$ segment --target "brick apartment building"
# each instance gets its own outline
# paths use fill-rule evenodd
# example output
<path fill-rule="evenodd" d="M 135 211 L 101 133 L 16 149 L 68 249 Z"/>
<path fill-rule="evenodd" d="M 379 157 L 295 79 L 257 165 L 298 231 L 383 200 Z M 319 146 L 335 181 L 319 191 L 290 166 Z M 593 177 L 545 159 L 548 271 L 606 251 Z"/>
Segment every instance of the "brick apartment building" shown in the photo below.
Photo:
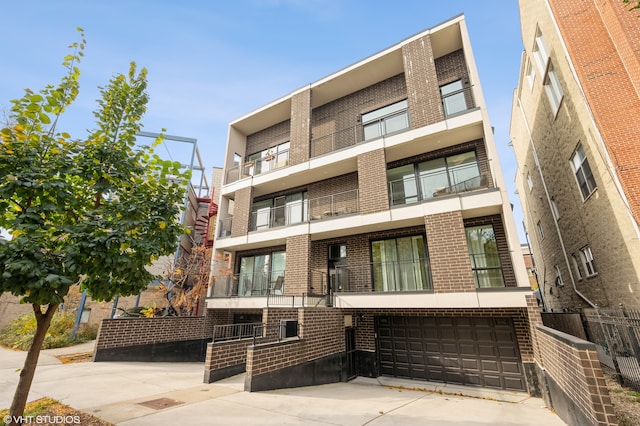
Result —
<path fill-rule="evenodd" d="M 619 0 L 595 1 L 526 0 L 519 2 L 524 47 L 519 84 L 514 96 L 511 130 L 512 142 L 519 167 L 516 180 L 534 256 L 545 309 L 556 311 L 593 306 L 616 307 L 621 303 L 629 307 L 640 308 L 640 234 L 638 230 L 640 215 L 640 125 L 640 17 Z"/>
<path fill-rule="evenodd" d="M 230 123 L 210 286 L 207 301 L 208 315 L 215 322 L 214 343 L 208 346 L 204 373 L 207 383 L 246 370 L 245 389 L 252 391 L 341 381 L 356 376 L 376 377 L 382 375 L 531 392 L 535 374 L 531 326 L 538 309 L 531 292 L 464 18 L 459 16 L 411 37 L 275 101 Z"/>

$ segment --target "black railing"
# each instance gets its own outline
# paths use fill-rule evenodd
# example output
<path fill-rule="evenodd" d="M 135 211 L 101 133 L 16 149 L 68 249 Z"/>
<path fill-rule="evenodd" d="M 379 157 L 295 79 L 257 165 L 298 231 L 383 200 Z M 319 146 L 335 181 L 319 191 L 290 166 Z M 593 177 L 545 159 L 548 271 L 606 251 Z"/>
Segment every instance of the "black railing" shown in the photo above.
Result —
<path fill-rule="evenodd" d="M 245 323 L 241 324 L 215 325 L 213 331 L 213 342 L 216 342 L 254 338 L 254 329 L 257 327 L 262 326 L 262 323 Z"/>
<path fill-rule="evenodd" d="M 268 273 L 263 272 L 220 275 L 214 277 L 214 283 L 211 295 L 213 297 L 242 297 L 261 296 L 284 294 L 285 278 L 285 270 L 280 271 L 274 270 Z"/>
<path fill-rule="evenodd" d="M 331 293 L 350 292 L 395 292 L 432 291 L 432 286 L 429 274 L 429 264 L 427 259 L 419 259 L 414 261 L 388 262 L 379 262 L 363 263 L 355 265 L 337 266 L 334 278 L 331 283 Z"/>

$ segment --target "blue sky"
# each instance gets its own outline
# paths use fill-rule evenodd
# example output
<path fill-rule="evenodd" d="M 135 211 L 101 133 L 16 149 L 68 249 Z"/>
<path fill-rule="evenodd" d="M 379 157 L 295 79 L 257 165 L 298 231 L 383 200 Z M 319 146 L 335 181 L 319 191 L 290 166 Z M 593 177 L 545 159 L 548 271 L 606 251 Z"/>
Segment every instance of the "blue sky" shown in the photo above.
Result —
<path fill-rule="evenodd" d="M 75 27 L 84 28 L 87 41 L 84 60 L 81 64 L 80 96 L 62 119 L 58 127 L 81 139 L 93 125 L 93 112 L 99 95 L 98 86 L 104 86 L 114 74 L 127 72 L 131 60 L 148 70 L 150 104 L 143 120 L 145 132 L 158 132 L 165 127 L 167 134 L 196 138 L 206 167 L 221 166 L 229 122 L 280 97 L 388 47 L 418 32 L 464 12 L 473 49 L 511 201 L 516 207 L 516 225 L 522 237 L 522 217 L 513 181 L 516 167 L 514 154 L 508 144 L 512 93 L 517 84 L 522 47 L 517 0 L 462 0 L 447 2 L 432 0 L 365 1 L 361 0 L 236 0 L 232 1 L 164 0 L 33 0 L 29 2 L 7 1 L 2 6 L 3 20 L 0 30 L 4 50 L 0 67 L 0 108 L 10 108 L 10 100 L 22 96 L 24 87 L 37 91 L 47 84 L 56 84 L 63 74 L 62 59 L 68 52 L 66 47 L 79 39 Z M 175 151 L 171 154 L 178 160 L 181 153 Z"/>

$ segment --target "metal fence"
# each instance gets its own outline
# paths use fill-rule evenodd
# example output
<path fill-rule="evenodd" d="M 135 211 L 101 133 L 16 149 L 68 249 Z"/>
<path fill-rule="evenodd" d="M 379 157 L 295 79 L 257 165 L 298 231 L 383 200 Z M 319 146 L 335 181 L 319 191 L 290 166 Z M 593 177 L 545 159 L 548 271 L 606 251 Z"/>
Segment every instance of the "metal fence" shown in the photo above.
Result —
<path fill-rule="evenodd" d="M 640 309 L 629 309 L 622 306 L 614 309 L 591 308 L 582 310 L 586 330 L 590 341 L 595 344 L 599 359 L 602 364 L 614 370 L 620 383 L 640 392 Z"/>

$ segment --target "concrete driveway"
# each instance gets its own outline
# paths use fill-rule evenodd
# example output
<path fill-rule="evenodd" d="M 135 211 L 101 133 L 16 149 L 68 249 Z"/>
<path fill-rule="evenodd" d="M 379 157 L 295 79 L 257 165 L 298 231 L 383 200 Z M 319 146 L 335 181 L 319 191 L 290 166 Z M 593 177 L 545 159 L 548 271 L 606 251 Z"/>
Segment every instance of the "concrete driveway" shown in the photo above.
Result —
<path fill-rule="evenodd" d="M 357 378 L 351 382 L 273 391 L 248 393 L 243 390 L 244 376 L 240 375 L 212 384 L 203 384 L 203 363 L 153 363 L 119 362 L 61 364 L 54 355 L 58 353 L 71 353 L 92 350 L 92 343 L 77 347 L 42 351 L 29 399 L 33 400 L 47 396 L 119 425 L 195 424 L 238 425 L 429 425 L 449 426 L 502 425 L 564 425 L 561 419 L 546 408 L 542 400 L 519 393 L 382 378 L 377 379 Z M 0 409 L 10 405 L 25 354 L 0 348 Z M 413 390 L 420 383 L 426 390 Z"/>

